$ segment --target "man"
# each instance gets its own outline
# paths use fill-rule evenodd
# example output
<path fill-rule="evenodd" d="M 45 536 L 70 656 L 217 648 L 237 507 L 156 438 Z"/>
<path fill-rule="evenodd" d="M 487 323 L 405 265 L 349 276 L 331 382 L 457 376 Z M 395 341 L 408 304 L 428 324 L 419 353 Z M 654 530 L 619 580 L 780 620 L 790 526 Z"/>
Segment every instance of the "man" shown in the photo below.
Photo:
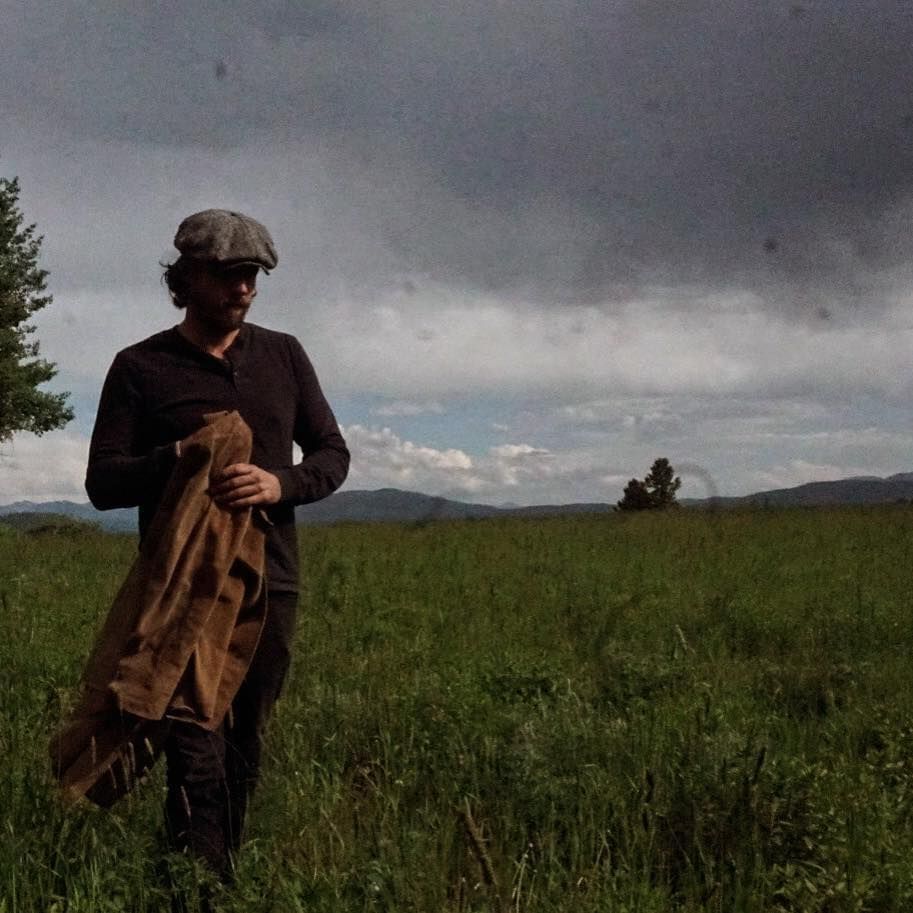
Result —
<path fill-rule="evenodd" d="M 266 227 L 241 213 L 214 209 L 193 214 L 182 222 L 173 241 L 181 256 L 163 274 L 174 305 L 185 312 L 182 322 L 118 353 L 105 380 L 90 449 L 86 486 L 91 502 L 99 509 L 139 506 L 140 537 L 144 536 L 181 451 L 181 441 L 200 429 L 207 414 L 236 410 L 253 432 L 251 462 L 230 464 L 212 483 L 208 494 L 224 510 L 263 509 L 271 522 L 266 537 L 266 621 L 253 659 L 224 724 L 214 734 L 190 722 L 173 721 L 164 748 L 168 768 L 167 825 L 173 844 L 202 858 L 220 877 L 230 878 L 231 854 L 238 849 L 248 798 L 257 778 L 264 725 L 288 669 L 297 598 L 298 574 L 294 506 L 326 497 L 344 481 L 350 455 L 305 352 L 294 337 L 247 323 L 245 318 L 257 291 L 258 274 L 275 268 L 278 257 Z M 301 447 L 304 459 L 293 465 L 293 442 Z"/>

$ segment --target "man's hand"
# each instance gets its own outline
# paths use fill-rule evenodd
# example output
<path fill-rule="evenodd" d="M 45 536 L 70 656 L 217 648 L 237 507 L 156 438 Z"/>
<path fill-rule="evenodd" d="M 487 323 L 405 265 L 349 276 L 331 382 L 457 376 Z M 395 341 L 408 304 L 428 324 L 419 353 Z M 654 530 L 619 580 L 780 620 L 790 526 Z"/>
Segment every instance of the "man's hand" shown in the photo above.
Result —
<path fill-rule="evenodd" d="M 281 498 L 281 488 L 278 478 L 273 474 L 254 465 L 245 463 L 237 463 L 229 466 L 222 472 L 213 478 L 213 483 L 210 488 L 210 494 L 219 506 L 228 509 L 235 509 L 253 506 L 276 504 Z"/>

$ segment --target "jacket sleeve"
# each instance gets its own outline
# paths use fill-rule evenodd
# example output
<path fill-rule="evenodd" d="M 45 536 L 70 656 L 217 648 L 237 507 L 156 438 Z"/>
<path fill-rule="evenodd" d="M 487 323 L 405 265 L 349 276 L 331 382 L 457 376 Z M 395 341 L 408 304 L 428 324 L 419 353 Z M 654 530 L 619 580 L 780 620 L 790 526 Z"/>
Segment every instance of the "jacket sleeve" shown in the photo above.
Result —
<path fill-rule="evenodd" d="M 304 350 L 296 339 L 289 337 L 293 370 L 298 387 L 298 399 L 293 440 L 302 448 L 303 460 L 296 465 L 274 471 L 280 482 L 283 503 L 300 504 L 309 503 L 325 498 L 342 484 L 348 471 L 350 455 L 333 413 L 323 394 L 314 370 Z"/>
<path fill-rule="evenodd" d="M 85 489 L 92 504 L 99 510 L 136 506 L 164 485 L 177 459 L 175 445 L 169 444 L 143 451 L 141 440 L 143 417 L 143 402 L 141 388 L 122 353 L 115 358 L 104 383 L 90 446 Z"/>

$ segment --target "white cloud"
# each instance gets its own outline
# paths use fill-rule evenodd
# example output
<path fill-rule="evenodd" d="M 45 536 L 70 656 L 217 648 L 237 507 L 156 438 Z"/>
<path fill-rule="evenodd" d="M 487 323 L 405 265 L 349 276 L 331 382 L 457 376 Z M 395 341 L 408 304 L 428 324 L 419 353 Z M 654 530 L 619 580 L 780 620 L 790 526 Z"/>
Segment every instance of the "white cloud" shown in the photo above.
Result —
<path fill-rule="evenodd" d="M 384 417 L 408 417 L 426 414 L 444 414 L 445 410 L 441 404 L 435 401 L 423 402 L 418 402 L 402 400 L 395 400 L 383 404 L 372 410 L 373 414 Z"/>
<path fill-rule="evenodd" d="M 359 425 L 351 425 L 342 429 L 352 452 L 352 465 L 346 487 L 353 488 L 401 487 L 430 494 L 461 498 L 472 496 L 495 502 L 509 500 L 520 503 L 553 503 L 584 499 L 595 500 L 614 497 L 614 492 L 626 479 L 623 473 L 606 472 L 606 455 L 597 451 L 571 450 L 556 452 L 526 443 L 511 443 L 493 446 L 480 455 L 472 456 L 461 450 L 441 450 L 404 440 L 388 428 L 369 428 Z"/>
<path fill-rule="evenodd" d="M 550 478 L 561 472 L 562 468 L 555 455 L 546 449 L 534 447 L 528 444 L 505 444 L 491 447 L 487 463 L 493 477 L 502 485 L 514 487 L 526 482 L 539 481 Z"/>
<path fill-rule="evenodd" d="M 913 344 L 913 322 L 909 318 L 910 303 L 902 302 L 876 327 L 794 323 L 780 314 L 763 312 L 763 303 L 743 301 L 728 309 L 700 301 L 688 312 L 660 298 L 546 309 L 526 302 L 451 290 L 426 283 L 409 295 L 389 291 L 385 300 L 365 304 L 353 298 L 302 319 L 296 329 L 316 353 L 333 389 L 348 392 L 370 390 L 393 399 L 412 402 L 418 389 L 433 402 L 452 395 L 526 395 L 573 410 L 566 418 L 599 421 L 598 400 L 610 390 L 613 397 L 692 397 L 756 399 L 789 398 L 821 403 L 873 394 L 898 403 L 913 394 L 913 372 L 908 370 L 908 353 Z M 361 332 L 340 334 L 338 326 L 362 326 Z"/>
<path fill-rule="evenodd" d="M 460 449 L 441 450 L 421 445 L 402 439 L 388 428 L 369 428 L 355 423 L 342 429 L 353 457 L 347 484 L 350 488 L 400 487 L 437 494 L 442 488 L 454 489 L 470 492 L 478 489 L 480 481 L 474 470 L 473 459 Z"/>
<path fill-rule="evenodd" d="M 839 428 L 809 431 L 795 431 L 784 429 L 753 432 L 742 436 L 747 440 L 754 438 L 759 441 L 773 440 L 781 444 L 788 442 L 806 444 L 821 448 L 879 447 L 894 446 L 903 447 L 913 454 L 913 432 L 898 432 L 870 426 L 863 428 Z"/>
<path fill-rule="evenodd" d="M 58 293 L 49 307 L 37 315 L 35 322 L 42 355 L 68 374 L 94 379 L 97 392 L 116 352 L 146 336 L 179 322 L 181 316 L 163 297 L 163 290 L 128 289 L 118 292 L 92 292 Z"/>
<path fill-rule="evenodd" d="M 0 505 L 22 500 L 37 501 L 68 500 L 83 502 L 87 500 L 84 486 L 89 440 L 86 436 L 64 431 L 58 431 L 39 436 L 32 434 L 17 434 L 11 441 L 0 445 Z"/>
<path fill-rule="evenodd" d="M 505 444 L 492 447 L 490 451 L 494 456 L 508 462 L 523 461 L 530 457 L 537 458 L 548 458 L 552 456 L 547 449 L 537 448 L 527 444 Z"/>

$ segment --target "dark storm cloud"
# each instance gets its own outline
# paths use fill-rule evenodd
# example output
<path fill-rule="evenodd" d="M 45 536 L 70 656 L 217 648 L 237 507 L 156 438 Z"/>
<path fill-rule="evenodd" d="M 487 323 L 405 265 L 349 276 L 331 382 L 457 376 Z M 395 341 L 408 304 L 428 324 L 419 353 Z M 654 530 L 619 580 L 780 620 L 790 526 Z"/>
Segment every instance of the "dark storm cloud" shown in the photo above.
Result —
<path fill-rule="evenodd" d="M 201 3 L 188 12 L 170 3 L 99 15 L 98 4 L 16 12 L 0 66 L 0 102 L 23 123 L 48 117 L 87 137 L 216 151 L 289 142 L 322 151 L 332 177 L 325 205 L 350 207 L 356 222 L 396 258 L 396 270 L 449 283 L 560 301 L 635 295 L 650 286 L 693 286 L 711 291 L 745 289 L 823 322 L 855 306 L 870 311 L 888 289 L 886 273 L 911 258 L 910 206 L 913 178 L 913 6 L 901 0 L 794 2 L 609 2 L 558 0 L 519 2 L 367 0 L 342 4 L 320 0 L 306 4 Z"/>

